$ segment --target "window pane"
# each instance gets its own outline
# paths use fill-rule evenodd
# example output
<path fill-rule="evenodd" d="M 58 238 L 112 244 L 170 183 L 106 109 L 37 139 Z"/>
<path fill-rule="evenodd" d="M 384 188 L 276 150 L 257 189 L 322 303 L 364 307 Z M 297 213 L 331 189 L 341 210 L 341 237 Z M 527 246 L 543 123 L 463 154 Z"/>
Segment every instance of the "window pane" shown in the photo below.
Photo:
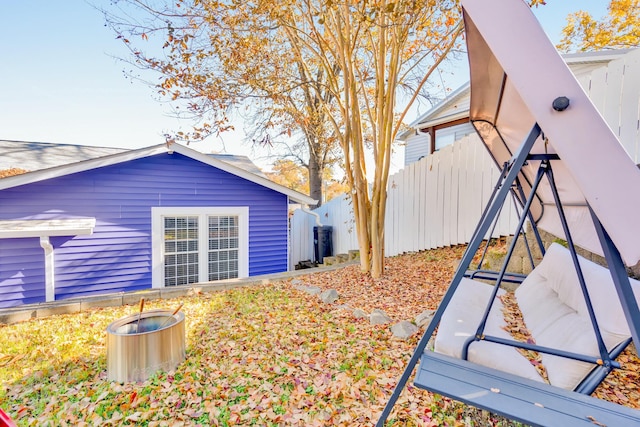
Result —
<path fill-rule="evenodd" d="M 209 232 L 208 254 L 209 264 L 209 280 L 219 280 L 238 277 L 238 262 L 230 263 L 227 260 L 232 259 L 237 260 L 239 245 L 238 236 L 239 232 L 238 228 L 239 220 L 237 216 L 208 216 Z"/>
<path fill-rule="evenodd" d="M 165 286 L 174 286 L 194 283 L 198 282 L 198 216 L 176 216 L 174 217 L 165 217 L 163 234 L 165 240 L 164 244 L 165 252 L 164 256 L 165 274 Z"/>

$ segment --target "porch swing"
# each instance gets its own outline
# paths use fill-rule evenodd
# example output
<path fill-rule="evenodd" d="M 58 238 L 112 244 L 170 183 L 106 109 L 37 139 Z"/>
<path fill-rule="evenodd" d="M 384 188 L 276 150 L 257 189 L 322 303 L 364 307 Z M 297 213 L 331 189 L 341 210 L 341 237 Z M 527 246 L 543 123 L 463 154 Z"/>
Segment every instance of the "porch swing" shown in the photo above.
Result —
<path fill-rule="evenodd" d="M 640 348 L 640 282 L 628 278 L 624 264 L 635 265 L 640 259 L 640 197 L 631 197 L 618 187 L 640 191 L 640 173 L 546 37 L 527 5 L 522 0 L 461 0 L 471 74 L 471 122 L 502 173 L 450 285 L 378 421 L 377 426 L 382 427 L 419 361 L 413 385 L 530 425 L 549 426 L 640 426 L 640 411 L 589 396 L 612 370 L 621 367 L 616 359 L 632 340 Z M 502 207 L 510 194 L 521 208 L 517 227 L 500 271 L 469 268 L 474 257 L 497 220 Z M 515 299 L 533 339 L 526 342 L 514 340 L 505 330 L 500 306 L 504 283 L 516 283 Z M 527 222 L 543 259 L 527 276 L 507 272 L 507 266 Z M 539 372 L 517 349 L 540 353 L 548 378 L 541 378 Z M 607 269 L 577 255 L 576 246 L 605 257 Z M 566 248 L 555 242 L 545 249 L 538 228 L 566 240 Z M 526 245 L 533 268 L 532 248 Z M 433 337 L 433 349 L 427 347 Z"/>

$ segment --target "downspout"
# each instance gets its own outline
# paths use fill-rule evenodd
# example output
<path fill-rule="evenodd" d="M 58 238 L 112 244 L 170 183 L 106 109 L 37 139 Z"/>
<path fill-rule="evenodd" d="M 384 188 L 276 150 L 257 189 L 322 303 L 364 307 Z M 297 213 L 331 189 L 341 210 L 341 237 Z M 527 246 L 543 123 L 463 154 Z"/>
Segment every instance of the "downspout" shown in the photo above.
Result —
<path fill-rule="evenodd" d="M 40 236 L 40 244 L 44 251 L 45 263 L 45 294 L 47 303 L 55 300 L 55 292 L 54 269 L 54 253 L 52 244 L 50 243 L 49 236 Z"/>
<path fill-rule="evenodd" d="M 317 226 L 322 227 L 323 227 L 322 223 L 320 222 L 320 218 L 319 214 L 315 213 L 316 212 L 311 211 L 306 207 L 302 207 L 301 210 L 306 213 L 312 215 L 316 217 L 316 222 Z"/>

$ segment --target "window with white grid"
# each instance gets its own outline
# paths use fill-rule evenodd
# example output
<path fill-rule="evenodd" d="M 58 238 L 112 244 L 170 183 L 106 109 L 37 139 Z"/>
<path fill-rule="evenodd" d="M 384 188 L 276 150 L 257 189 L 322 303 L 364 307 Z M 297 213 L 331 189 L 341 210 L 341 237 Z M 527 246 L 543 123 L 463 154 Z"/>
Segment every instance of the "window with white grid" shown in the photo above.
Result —
<path fill-rule="evenodd" d="M 174 286 L 195 283 L 199 282 L 198 223 L 198 216 L 168 216 L 164 218 L 164 282 L 165 286 Z"/>
<path fill-rule="evenodd" d="M 248 276 L 248 207 L 201 208 L 191 207 L 152 207 L 152 226 L 153 268 L 152 283 L 154 288 L 183 285 Z"/>
<path fill-rule="evenodd" d="M 209 234 L 208 273 L 210 281 L 233 278 L 238 278 L 238 250 L 239 246 L 238 227 L 238 216 L 208 216 L 209 230 Z"/>

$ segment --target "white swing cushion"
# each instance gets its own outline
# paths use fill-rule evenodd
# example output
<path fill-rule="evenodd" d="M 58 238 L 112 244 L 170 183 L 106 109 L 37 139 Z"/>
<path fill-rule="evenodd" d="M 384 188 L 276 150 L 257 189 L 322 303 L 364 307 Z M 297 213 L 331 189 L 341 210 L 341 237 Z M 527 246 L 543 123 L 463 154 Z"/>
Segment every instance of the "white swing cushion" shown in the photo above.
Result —
<path fill-rule="evenodd" d="M 596 339 L 569 250 L 554 242 L 549 248 L 540 264 L 532 271 L 516 291 L 516 297 L 526 325 L 538 345 L 550 347 L 596 357 L 599 355 Z M 596 318 L 605 344 L 609 351 L 631 335 L 614 285 L 609 270 L 582 257 L 578 257 Z M 589 373 L 594 365 L 588 363 L 542 353 L 542 361 L 547 370 L 551 385 L 573 390 Z M 640 294 L 640 282 L 630 279 L 637 301 Z"/>
<path fill-rule="evenodd" d="M 540 264 L 533 270 L 515 292 L 525 325 L 538 345 L 595 357 L 599 357 L 596 339 L 569 250 L 554 242 L 549 248 Z M 434 351 L 460 359 L 464 342 L 475 334 L 492 292 L 494 286 L 469 279 L 463 278 L 442 317 L 435 340 Z M 609 351 L 631 335 L 614 285 L 609 270 L 582 257 L 578 257 L 604 343 Z M 485 341 L 471 343 L 468 353 L 468 361 L 538 381 L 543 381 L 534 366 L 514 348 Z M 573 391 L 595 366 L 589 363 L 541 353 L 543 364 L 546 368 L 550 384 Z M 512 339 L 509 333 L 504 330 L 503 304 L 497 298 L 488 317 L 484 334 L 508 339 Z M 640 306 L 640 281 L 630 279 L 637 301 Z M 498 296 L 505 292 L 499 289 Z"/>
<path fill-rule="evenodd" d="M 485 283 L 469 279 L 463 278 L 442 317 L 435 340 L 434 348 L 436 352 L 454 357 L 460 358 L 465 341 L 470 337 L 474 336 L 481 320 L 494 287 Z M 485 341 L 478 341 L 471 344 L 468 351 L 468 360 L 478 364 L 500 370 L 537 381 L 543 381 L 533 365 L 513 347 L 498 344 Z M 503 306 L 500 300 L 496 299 L 489 314 L 485 329 L 486 334 L 511 340 L 510 334 L 503 329 L 506 325 L 502 312 Z M 500 289 L 497 295 L 502 295 L 505 291 Z"/>

